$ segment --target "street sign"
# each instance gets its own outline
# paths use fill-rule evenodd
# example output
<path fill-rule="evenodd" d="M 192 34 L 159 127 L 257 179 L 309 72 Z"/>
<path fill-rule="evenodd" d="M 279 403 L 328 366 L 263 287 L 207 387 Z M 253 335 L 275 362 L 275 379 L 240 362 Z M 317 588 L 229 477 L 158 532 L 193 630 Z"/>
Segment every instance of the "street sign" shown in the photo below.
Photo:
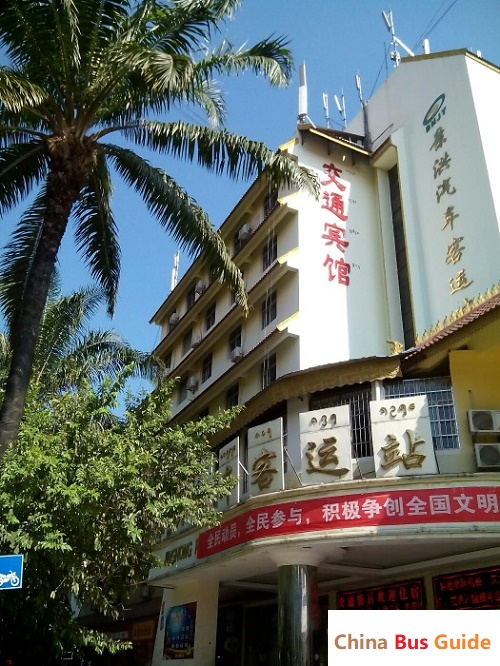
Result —
<path fill-rule="evenodd" d="M 23 555 L 7 555 L 3 556 L 0 556 L 0 590 L 14 589 L 18 589 L 22 587 L 23 563 Z"/>

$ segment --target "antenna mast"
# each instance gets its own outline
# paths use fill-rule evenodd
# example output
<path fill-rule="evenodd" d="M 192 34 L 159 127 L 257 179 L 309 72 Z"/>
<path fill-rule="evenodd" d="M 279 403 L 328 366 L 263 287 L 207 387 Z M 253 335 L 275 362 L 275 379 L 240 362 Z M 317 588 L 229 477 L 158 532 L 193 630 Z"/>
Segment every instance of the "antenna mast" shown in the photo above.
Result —
<path fill-rule="evenodd" d="M 171 279 L 171 291 L 173 291 L 177 285 L 178 280 L 179 266 L 179 260 L 180 254 L 178 250 L 174 255 L 174 262 L 172 270 Z"/>
<path fill-rule="evenodd" d="M 304 62 L 299 68 L 299 104 L 298 123 L 299 125 L 306 124 L 310 124 L 315 127 L 307 113 L 307 106 L 308 102 L 307 97 L 307 90 L 306 67 Z"/>
<path fill-rule="evenodd" d="M 325 115 L 326 123 L 326 127 L 330 129 L 330 127 L 329 106 L 327 93 L 323 93 L 322 97 L 323 103 L 323 107 Z"/>
<path fill-rule="evenodd" d="M 334 99 L 339 113 L 342 121 L 342 126 L 345 131 L 347 124 L 346 118 L 345 99 L 343 89 L 341 95 L 340 101 L 337 95 L 334 95 Z"/>
<path fill-rule="evenodd" d="M 398 45 L 405 50 L 407 54 L 413 57 L 415 55 L 395 34 L 394 22 L 392 12 L 391 10 L 387 15 L 383 10 L 382 13 L 382 17 L 388 30 L 391 34 L 391 45 L 392 49 L 390 57 L 394 62 L 394 67 L 396 67 L 400 64 L 401 58 L 400 54 L 397 48 Z"/>

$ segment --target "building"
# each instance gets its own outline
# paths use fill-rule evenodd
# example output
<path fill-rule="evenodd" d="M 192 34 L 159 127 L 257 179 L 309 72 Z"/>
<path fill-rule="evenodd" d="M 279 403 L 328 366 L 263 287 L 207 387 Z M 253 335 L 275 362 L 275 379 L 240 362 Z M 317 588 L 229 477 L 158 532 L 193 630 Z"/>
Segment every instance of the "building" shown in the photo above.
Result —
<path fill-rule="evenodd" d="M 301 192 L 273 192 L 263 178 L 253 183 L 220 228 L 244 276 L 252 308 L 246 320 L 228 292 L 211 280 L 197 259 L 152 318 L 163 330 L 157 352 L 180 380 L 174 399 L 173 423 L 193 419 L 239 403 L 246 406 L 231 428 L 212 443 L 222 471 L 239 475 L 238 486 L 219 506 L 224 511 L 220 526 L 200 532 L 185 526 L 158 546 L 165 567 L 151 572 L 149 584 L 164 588 L 153 663 L 159 665 L 166 658 L 197 665 L 251 666 L 282 663 L 327 664 L 327 610 L 341 608 L 500 608 L 500 218 L 499 159 L 500 69 L 465 50 L 405 58 L 343 133 L 300 121 L 293 139 L 280 148 L 317 171 L 322 187 L 319 201 Z"/>

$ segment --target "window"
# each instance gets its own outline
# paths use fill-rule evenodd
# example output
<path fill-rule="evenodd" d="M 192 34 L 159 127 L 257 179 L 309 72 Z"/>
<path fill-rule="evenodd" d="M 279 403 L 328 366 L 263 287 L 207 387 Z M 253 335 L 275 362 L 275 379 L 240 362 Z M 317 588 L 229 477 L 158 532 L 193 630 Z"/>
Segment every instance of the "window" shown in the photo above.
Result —
<path fill-rule="evenodd" d="M 170 350 L 165 356 L 164 362 L 165 364 L 165 368 L 168 370 L 170 370 L 172 366 L 172 353 Z"/>
<path fill-rule="evenodd" d="M 275 233 L 271 232 L 269 236 L 267 241 L 263 247 L 262 253 L 263 267 L 264 272 L 277 258 L 277 237 Z"/>
<path fill-rule="evenodd" d="M 216 306 L 214 302 L 206 311 L 205 316 L 205 325 L 206 331 L 207 331 L 214 326 L 215 322 Z"/>
<path fill-rule="evenodd" d="M 273 189 L 270 193 L 265 196 L 264 201 L 264 216 L 266 217 L 274 209 L 278 202 L 278 191 Z"/>
<path fill-rule="evenodd" d="M 201 419 L 206 417 L 209 416 L 209 409 L 210 408 L 206 407 L 204 409 L 200 411 L 198 415 L 198 419 Z"/>
<path fill-rule="evenodd" d="M 229 354 L 237 347 L 241 347 L 241 334 L 242 332 L 241 325 L 239 325 L 229 334 Z"/>
<path fill-rule="evenodd" d="M 211 377 L 212 373 L 212 352 L 203 359 L 202 366 L 202 374 L 201 379 L 202 383 L 206 381 Z"/>
<path fill-rule="evenodd" d="M 342 389 L 315 395 L 310 402 L 310 410 L 343 405 L 349 405 L 350 409 L 352 456 L 357 459 L 372 456 L 373 452 L 371 432 L 370 404 L 371 396 L 371 386 L 366 384 L 363 388 L 348 390 Z"/>
<path fill-rule="evenodd" d="M 240 228 L 234 235 L 233 239 L 234 247 L 234 253 L 236 254 L 243 246 L 246 242 L 250 236 L 252 231 L 250 226 L 247 224 L 243 224 Z"/>
<path fill-rule="evenodd" d="M 168 328 L 169 332 L 172 332 L 178 323 L 179 321 L 179 316 L 176 310 L 175 312 L 172 312 L 168 319 Z"/>
<path fill-rule="evenodd" d="M 395 398 L 407 396 L 427 394 L 431 429 L 435 450 L 442 450 L 458 449 L 460 446 L 453 395 L 450 378 L 432 378 L 397 380 L 384 382 L 385 398 Z"/>
<path fill-rule="evenodd" d="M 274 353 L 266 356 L 266 358 L 262 361 L 260 370 L 261 378 L 261 389 L 265 388 L 274 381 L 276 380 L 276 354 Z"/>
<path fill-rule="evenodd" d="M 185 334 L 183 338 L 183 344 L 182 348 L 183 350 L 183 354 L 185 354 L 190 350 L 192 343 L 192 329 L 189 329 Z"/>
<path fill-rule="evenodd" d="M 226 391 L 226 409 L 237 406 L 239 403 L 239 384 L 237 383 L 232 386 Z"/>
<path fill-rule="evenodd" d="M 178 394 L 178 402 L 179 404 L 183 402 L 187 397 L 187 392 L 188 376 L 187 375 L 183 377 L 182 377 L 179 383 Z"/>
<path fill-rule="evenodd" d="M 262 302 L 262 328 L 264 328 L 270 324 L 276 318 L 277 314 L 277 294 L 276 289 L 267 294 L 266 298 Z"/>
<path fill-rule="evenodd" d="M 187 309 L 188 310 L 193 306 L 196 300 L 196 285 L 194 284 L 189 290 L 187 293 L 186 299 L 186 303 Z"/>

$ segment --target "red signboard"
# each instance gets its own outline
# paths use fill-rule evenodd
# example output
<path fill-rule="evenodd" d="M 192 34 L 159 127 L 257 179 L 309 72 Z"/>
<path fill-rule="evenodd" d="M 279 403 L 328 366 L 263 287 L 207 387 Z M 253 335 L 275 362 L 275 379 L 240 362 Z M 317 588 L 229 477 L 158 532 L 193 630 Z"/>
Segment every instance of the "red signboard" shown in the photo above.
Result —
<path fill-rule="evenodd" d="M 342 610 L 425 610 L 426 606 L 425 601 L 425 591 L 423 579 L 417 579 L 409 581 L 358 590 L 342 591 L 337 593 L 337 609 Z"/>
<path fill-rule="evenodd" d="M 291 502 L 285 502 L 249 510 L 200 534 L 197 549 L 197 559 L 203 558 L 255 539 L 328 530 L 378 526 L 453 523 L 465 523 L 498 522 L 500 518 L 500 488 L 477 486 L 473 487 L 435 487 L 428 489 L 394 490 L 383 492 L 363 493 L 344 495 L 335 494 L 331 496 Z"/>
<path fill-rule="evenodd" d="M 435 609 L 439 610 L 494 609 L 500 609 L 500 566 L 437 576 L 433 580 Z"/>

